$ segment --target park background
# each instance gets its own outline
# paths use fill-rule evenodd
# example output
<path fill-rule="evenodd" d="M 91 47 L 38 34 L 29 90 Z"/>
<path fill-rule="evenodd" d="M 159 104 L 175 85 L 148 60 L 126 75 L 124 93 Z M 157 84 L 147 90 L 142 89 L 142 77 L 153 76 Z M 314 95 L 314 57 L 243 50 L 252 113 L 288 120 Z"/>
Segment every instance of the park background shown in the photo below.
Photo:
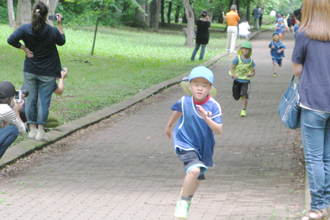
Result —
<path fill-rule="evenodd" d="M 62 96 L 53 95 L 50 109 L 58 115 L 62 125 L 91 113 L 120 102 L 154 85 L 182 74 L 210 59 L 225 50 L 226 44 L 226 34 L 222 14 L 228 12 L 231 4 L 236 4 L 241 18 L 249 20 L 252 28 L 254 20 L 251 14 L 257 4 L 265 6 L 262 29 L 273 27 L 275 21 L 268 13 L 274 8 L 279 13 L 286 15 L 301 6 L 303 0 L 200 0 L 196 1 L 182 0 L 78 0 L 65 1 L 61 0 L 44 0 L 50 7 L 50 14 L 61 13 L 64 17 L 63 25 L 66 38 L 66 44 L 58 48 L 60 55 L 62 66 L 68 68 L 68 77 L 64 80 L 65 90 Z M 35 1 L 27 0 L 0 0 L 0 35 L 1 39 L 0 70 L 1 74 L 0 81 L 6 80 L 11 82 L 19 89 L 23 83 L 22 71 L 25 53 L 7 44 L 7 39 L 12 32 L 24 23 L 30 23 L 32 7 Z M 210 31 L 210 39 L 203 61 L 190 61 L 190 57 L 194 47 L 193 36 L 194 23 L 202 9 L 207 9 L 212 20 Z M 188 28 L 187 43 L 183 33 L 182 28 Z M 49 23 L 56 26 L 56 22 Z M 19 141 L 27 137 L 22 137 Z"/>

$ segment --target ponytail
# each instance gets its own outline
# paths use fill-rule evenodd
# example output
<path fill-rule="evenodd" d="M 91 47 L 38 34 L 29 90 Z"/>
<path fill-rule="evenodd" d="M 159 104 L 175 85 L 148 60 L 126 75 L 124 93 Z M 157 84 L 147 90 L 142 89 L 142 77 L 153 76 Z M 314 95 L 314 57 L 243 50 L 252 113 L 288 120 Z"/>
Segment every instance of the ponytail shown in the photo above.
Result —
<path fill-rule="evenodd" d="M 31 24 L 31 28 L 34 33 L 39 33 L 45 24 L 46 22 L 48 11 L 48 7 L 43 2 L 39 1 L 38 1 L 34 4 L 33 9 L 33 15 Z"/>

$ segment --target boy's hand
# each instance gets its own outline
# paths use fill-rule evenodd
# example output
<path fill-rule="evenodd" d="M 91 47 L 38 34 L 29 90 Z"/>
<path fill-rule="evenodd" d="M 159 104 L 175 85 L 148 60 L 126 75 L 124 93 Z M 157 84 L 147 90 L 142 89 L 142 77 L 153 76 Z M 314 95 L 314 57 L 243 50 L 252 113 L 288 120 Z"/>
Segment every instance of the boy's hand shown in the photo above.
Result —
<path fill-rule="evenodd" d="M 271 45 L 271 49 L 274 49 L 275 48 L 274 44 L 272 47 Z"/>
<path fill-rule="evenodd" d="M 276 53 L 280 53 L 284 50 L 280 49 L 276 51 L 278 52 Z"/>
<path fill-rule="evenodd" d="M 233 78 L 236 79 L 238 79 L 238 76 L 234 74 L 233 73 Z"/>
<path fill-rule="evenodd" d="M 172 133 L 171 128 L 167 126 L 165 130 L 165 132 L 169 139 L 173 138 L 172 137 Z"/>
<path fill-rule="evenodd" d="M 207 118 L 207 113 L 203 108 L 202 106 L 198 105 L 196 105 L 198 111 L 201 116 L 204 120 Z"/>

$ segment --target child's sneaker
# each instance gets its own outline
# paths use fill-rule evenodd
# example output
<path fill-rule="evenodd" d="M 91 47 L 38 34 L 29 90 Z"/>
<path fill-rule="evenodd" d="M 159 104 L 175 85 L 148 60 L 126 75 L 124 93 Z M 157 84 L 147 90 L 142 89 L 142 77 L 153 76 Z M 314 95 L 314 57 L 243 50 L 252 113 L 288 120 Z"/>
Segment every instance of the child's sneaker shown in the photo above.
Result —
<path fill-rule="evenodd" d="M 240 116 L 242 117 L 246 117 L 246 110 L 241 110 L 241 112 Z"/>
<path fill-rule="evenodd" d="M 176 218 L 185 219 L 189 218 L 188 217 L 188 213 L 189 207 L 190 206 L 188 202 L 184 200 L 179 200 L 177 203 L 175 210 L 174 215 Z"/>
<path fill-rule="evenodd" d="M 276 77 L 278 75 L 275 73 L 274 72 L 273 77 Z"/>

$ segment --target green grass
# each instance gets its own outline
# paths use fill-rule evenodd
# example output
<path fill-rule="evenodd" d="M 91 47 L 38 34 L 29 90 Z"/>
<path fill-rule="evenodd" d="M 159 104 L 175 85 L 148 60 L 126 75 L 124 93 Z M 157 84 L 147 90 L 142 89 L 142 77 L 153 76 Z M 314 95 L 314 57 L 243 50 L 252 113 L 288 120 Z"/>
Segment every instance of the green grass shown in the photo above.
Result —
<path fill-rule="evenodd" d="M 189 71 L 194 67 L 200 65 L 204 61 L 188 61 L 194 48 L 186 48 L 184 36 L 180 31 L 160 31 L 161 34 L 127 28 L 123 29 L 99 28 L 93 57 L 90 55 L 94 33 L 92 28 L 76 29 L 76 30 L 64 28 L 66 39 L 66 44 L 58 49 L 63 67 L 68 67 L 68 77 L 64 82 L 65 88 L 63 96 L 52 95 L 51 110 L 60 116 L 62 124 L 84 116 L 90 113 L 107 107 L 124 100 L 154 85 L 182 74 Z M 6 41 L 13 30 L 5 25 L 0 25 L 0 48 L 2 52 L 0 56 L 0 81 L 7 80 L 12 82 L 19 89 L 23 82 L 22 72 L 25 53 L 8 45 Z M 211 33 L 210 41 L 203 60 L 207 60 L 225 50 L 225 35 L 218 33 Z"/>

